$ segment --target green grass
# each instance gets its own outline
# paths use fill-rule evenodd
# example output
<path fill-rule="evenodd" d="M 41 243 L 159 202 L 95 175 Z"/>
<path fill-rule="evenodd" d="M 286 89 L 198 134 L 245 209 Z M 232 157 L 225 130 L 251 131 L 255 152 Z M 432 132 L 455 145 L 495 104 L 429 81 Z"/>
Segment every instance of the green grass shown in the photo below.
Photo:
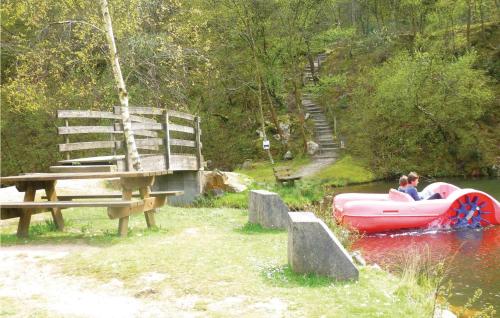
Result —
<path fill-rule="evenodd" d="M 335 186 L 344 186 L 349 184 L 369 182 L 375 180 L 376 176 L 359 162 L 355 160 L 350 156 L 345 156 L 334 164 L 322 170 L 310 178 L 318 180 L 322 183 Z"/>
<path fill-rule="evenodd" d="M 342 186 L 349 184 L 361 183 L 374 181 L 376 177 L 360 163 L 349 156 L 345 156 L 332 165 L 320 171 L 314 176 L 307 177 L 295 182 L 295 186 L 280 185 L 275 182 L 271 164 L 267 162 L 254 163 L 252 169 L 238 170 L 237 172 L 248 176 L 255 181 L 248 189 L 264 189 L 269 191 L 278 193 L 287 205 L 293 210 L 298 210 L 311 209 L 316 205 L 327 195 L 331 195 L 334 191 L 333 187 Z M 248 190 L 240 193 L 226 193 L 222 196 L 218 197 L 214 197 L 206 196 L 199 199 L 194 205 L 198 207 L 213 207 L 248 208 Z M 310 163 L 310 159 L 295 159 L 297 160 L 278 164 L 279 165 L 287 165 L 296 170 L 305 165 Z"/>
<path fill-rule="evenodd" d="M 270 162 L 266 161 L 267 162 L 259 162 L 253 163 L 251 169 L 240 169 L 235 171 L 235 172 L 247 175 L 255 181 L 255 182 L 260 183 L 264 182 L 269 183 L 274 182 L 275 180 L 272 169 L 273 167 Z M 311 159 L 307 157 L 299 157 L 289 161 L 280 161 L 275 163 L 274 167 L 279 167 L 286 166 L 290 167 L 292 171 L 296 171 L 299 168 L 311 162 Z"/>
<path fill-rule="evenodd" d="M 65 232 L 54 232 L 48 227 L 25 240 L 16 240 L 14 234 L 16 226 L 15 222 L 2 225 L 1 231 L 2 245 L 25 244 L 33 246 L 40 244 L 78 244 L 82 249 L 61 259 L 50 260 L 50 264 L 65 274 L 96 279 L 104 284 L 113 279 L 122 281 L 127 292 L 133 295 L 144 288 L 144 283 L 140 278 L 143 274 L 153 272 L 166 275 L 164 280 L 152 282 L 150 286 L 155 292 L 149 296 L 155 301 L 170 301 L 184 297 L 196 297 L 196 302 L 190 310 L 201 315 L 228 317 L 236 316 L 259 317 L 270 315 L 254 304 L 269 305 L 273 303 L 282 304 L 286 317 L 428 317 L 433 304 L 429 301 L 431 290 L 427 287 L 423 287 L 411 280 L 405 281 L 402 289 L 400 278 L 371 267 L 361 268 L 359 282 L 338 282 L 324 277 L 296 274 L 287 266 L 287 231 L 266 230 L 258 226 L 248 224 L 247 210 L 210 208 L 183 208 L 163 207 L 156 216 L 159 230 L 147 230 L 143 215 L 131 217 L 129 237 L 121 239 L 116 237 L 117 221 L 107 219 L 104 209 L 76 209 L 63 211 L 67 224 Z M 209 305 L 232 298 L 238 297 L 242 302 L 218 312 Z M 33 223 L 43 225 L 46 221 L 42 220 Z M 87 244 L 95 247 L 90 249 L 84 249 Z"/>

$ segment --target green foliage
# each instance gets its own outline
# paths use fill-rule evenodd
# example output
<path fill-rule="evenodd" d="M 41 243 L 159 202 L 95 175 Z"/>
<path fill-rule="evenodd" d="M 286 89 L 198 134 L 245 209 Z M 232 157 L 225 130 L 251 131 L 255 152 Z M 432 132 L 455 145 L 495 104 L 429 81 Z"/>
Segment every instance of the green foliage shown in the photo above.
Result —
<path fill-rule="evenodd" d="M 401 53 L 373 71 L 355 97 L 353 115 L 360 123 L 353 128 L 360 130 L 351 132 L 356 138 L 351 142 L 356 151 L 366 157 L 377 154 L 370 159 L 374 167 L 386 175 L 396 174 L 402 171 L 415 170 L 434 175 L 452 174 L 456 171 L 463 171 L 469 173 L 485 164 L 491 153 L 488 141 L 481 137 L 481 118 L 485 115 L 494 95 L 487 86 L 487 79 L 482 71 L 472 69 L 476 56 L 474 51 L 456 59 L 448 59 L 436 53 L 415 52 L 415 54 Z"/>

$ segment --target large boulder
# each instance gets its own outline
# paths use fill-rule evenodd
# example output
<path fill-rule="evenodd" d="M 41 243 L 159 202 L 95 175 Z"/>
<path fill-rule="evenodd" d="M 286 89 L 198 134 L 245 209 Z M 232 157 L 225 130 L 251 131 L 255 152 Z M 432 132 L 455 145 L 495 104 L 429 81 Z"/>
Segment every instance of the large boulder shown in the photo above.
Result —
<path fill-rule="evenodd" d="M 249 223 L 258 224 L 265 228 L 287 229 L 289 223 L 288 208 L 281 199 L 278 194 L 264 190 L 251 190 L 249 197 Z"/>
<path fill-rule="evenodd" d="M 222 172 L 216 169 L 217 170 L 209 171 L 205 172 L 204 177 L 204 181 L 203 192 L 206 193 L 216 195 L 221 195 L 225 192 L 241 192 L 247 189 L 247 187 L 251 182 L 251 180 L 246 179 L 236 173 L 226 172 Z"/>
<path fill-rule="evenodd" d="M 290 222 L 288 230 L 288 262 L 291 268 L 294 272 L 304 274 L 313 273 L 319 275 L 331 277 L 337 280 L 357 280 L 359 277 L 359 272 L 353 262 L 351 257 L 331 231 L 322 220 L 318 219 L 312 212 L 289 212 Z"/>

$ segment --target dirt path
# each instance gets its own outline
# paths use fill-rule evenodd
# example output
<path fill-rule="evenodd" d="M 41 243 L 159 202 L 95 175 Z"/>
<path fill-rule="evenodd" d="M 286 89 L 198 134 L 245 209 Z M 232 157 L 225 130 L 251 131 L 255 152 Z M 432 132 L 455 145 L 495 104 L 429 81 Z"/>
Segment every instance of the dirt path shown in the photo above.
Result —
<path fill-rule="evenodd" d="M 99 248 L 80 245 L 47 245 L 42 246 L 24 246 L 4 247 L 0 248 L 0 273 L 0 298 L 2 302 L 1 316 L 12 317 L 120 317 L 198 317 L 199 315 L 183 307 L 179 299 L 162 297 L 161 301 L 144 297 L 147 293 L 147 282 L 161 277 L 152 273 L 146 273 L 138 278 L 143 283 L 144 289 L 133 294 L 125 289 L 121 281 L 114 279 L 104 284 L 94 279 L 62 275 L 55 266 L 50 265 L 50 261 L 68 257 L 72 252 L 85 253 L 93 253 Z M 168 294 L 170 291 L 162 291 Z"/>
<path fill-rule="evenodd" d="M 315 174 L 321 170 L 334 163 L 337 160 L 334 158 L 326 158 L 322 159 L 313 159 L 313 161 L 307 165 L 300 168 L 295 174 L 299 176 L 305 177 L 314 175 Z"/>

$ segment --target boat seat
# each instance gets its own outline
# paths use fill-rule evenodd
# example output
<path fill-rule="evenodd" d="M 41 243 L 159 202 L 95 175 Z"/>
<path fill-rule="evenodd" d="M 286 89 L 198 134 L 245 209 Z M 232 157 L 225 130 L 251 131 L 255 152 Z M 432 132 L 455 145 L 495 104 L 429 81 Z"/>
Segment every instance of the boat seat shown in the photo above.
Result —
<path fill-rule="evenodd" d="M 389 199 L 393 201 L 408 202 L 412 202 L 415 200 L 409 195 L 410 194 L 404 193 L 395 189 L 390 189 L 389 194 Z"/>

